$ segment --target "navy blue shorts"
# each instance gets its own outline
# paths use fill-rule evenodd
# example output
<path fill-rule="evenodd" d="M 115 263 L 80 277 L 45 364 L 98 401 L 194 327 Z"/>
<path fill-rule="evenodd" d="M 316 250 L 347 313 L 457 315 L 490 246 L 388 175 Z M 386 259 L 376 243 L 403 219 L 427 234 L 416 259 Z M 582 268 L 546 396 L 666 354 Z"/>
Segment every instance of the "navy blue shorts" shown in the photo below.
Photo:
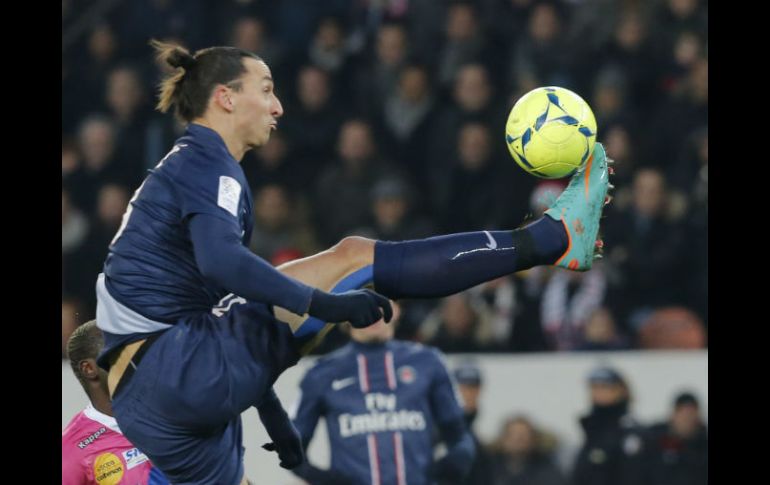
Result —
<path fill-rule="evenodd" d="M 209 313 L 185 319 L 161 335 L 144 355 L 131 379 L 123 386 L 113 401 L 113 410 L 121 430 L 130 441 L 145 453 L 173 484 L 197 484 L 238 485 L 243 475 L 243 457 L 241 413 L 253 406 L 258 406 L 265 394 L 284 370 L 294 365 L 300 359 L 289 325 L 276 320 L 268 305 L 248 302 L 234 305 L 222 317 Z"/>

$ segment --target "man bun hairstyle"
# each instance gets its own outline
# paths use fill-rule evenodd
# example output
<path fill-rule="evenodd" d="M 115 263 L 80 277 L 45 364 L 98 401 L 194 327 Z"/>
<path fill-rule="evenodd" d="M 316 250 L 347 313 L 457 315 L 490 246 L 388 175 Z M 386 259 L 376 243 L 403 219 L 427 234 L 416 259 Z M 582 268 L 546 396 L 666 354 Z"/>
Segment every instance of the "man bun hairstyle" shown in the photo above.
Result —
<path fill-rule="evenodd" d="M 156 50 L 156 57 L 161 64 L 167 64 L 175 70 L 163 78 L 159 85 L 159 98 L 156 109 L 165 114 L 173 107 L 175 115 L 182 121 L 188 123 L 204 114 L 207 108 L 209 99 L 215 87 L 220 84 L 228 86 L 237 91 L 241 88 L 238 80 L 246 71 L 243 60 L 249 57 L 259 61 L 263 60 L 254 53 L 233 47 L 213 47 L 200 50 L 194 53 L 176 43 L 153 40 L 149 43 Z"/>

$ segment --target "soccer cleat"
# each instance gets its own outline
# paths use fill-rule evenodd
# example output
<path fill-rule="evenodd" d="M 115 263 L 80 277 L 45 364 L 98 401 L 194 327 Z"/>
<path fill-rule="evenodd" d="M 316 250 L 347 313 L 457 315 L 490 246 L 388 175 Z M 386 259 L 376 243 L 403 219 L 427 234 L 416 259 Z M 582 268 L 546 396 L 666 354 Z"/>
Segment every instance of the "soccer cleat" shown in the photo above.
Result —
<path fill-rule="evenodd" d="M 604 206 L 609 202 L 607 195 L 609 188 L 608 160 L 603 146 L 597 142 L 594 147 L 593 153 L 584 166 L 573 175 L 569 184 L 553 205 L 544 213 L 557 221 L 561 221 L 568 235 L 568 246 L 565 252 L 554 264 L 575 271 L 586 271 L 591 269 L 594 259 L 600 259 L 603 246 L 601 239 L 597 240 L 600 220 Z"/>

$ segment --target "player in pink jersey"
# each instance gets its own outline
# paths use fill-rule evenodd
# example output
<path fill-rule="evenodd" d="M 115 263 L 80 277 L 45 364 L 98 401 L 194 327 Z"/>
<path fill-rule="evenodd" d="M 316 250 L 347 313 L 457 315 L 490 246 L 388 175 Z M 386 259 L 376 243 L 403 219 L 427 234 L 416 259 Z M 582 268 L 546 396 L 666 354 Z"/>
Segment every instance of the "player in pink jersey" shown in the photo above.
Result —
<path fill-rule="evenodd" d="M 68 342 L 67 351 L 73 371 L 89 398 L 90 404 L 70 421 L 62 433 L 62 485 L 157 485 L 169 483 L 157 469 L 153 468 L 148 458 L 132 444 L 121 432 L 112 414 L 112 409 L 107 387 L 107 373 L 97 366 L 95 358 L 103 347 L 103 335 L 93 319 L 74 331 Z"/>

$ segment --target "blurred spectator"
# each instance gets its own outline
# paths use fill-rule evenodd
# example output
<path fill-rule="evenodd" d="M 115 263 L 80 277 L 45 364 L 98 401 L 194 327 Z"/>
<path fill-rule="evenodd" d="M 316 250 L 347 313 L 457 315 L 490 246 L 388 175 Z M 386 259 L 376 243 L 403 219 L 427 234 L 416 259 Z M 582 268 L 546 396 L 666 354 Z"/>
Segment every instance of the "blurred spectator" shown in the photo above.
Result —
<path fill-rule="evenodd" d="M 493 150 L 491 133 L 487 126 L 479 123 L 467 123 L 461 128 L 456 144 L 455 164 L 445 175 L 445 181 L 436 188 L 442 220 L 442 231 L 450 233 L 484 229 L 497 229 L 510 224 L 514 214 L 524 215 L 521 205 L 517 208 L 511 204 L 511 175 L 514 168 L 509 160 L 502 161 Z"/>
<path fill-rule="evenodd" d="M 612 124 L 605 127 L 602 142 L 606 151 L 607 157 L 614 160 L 612 182 L 617 187 L 627 187 L 632 184 L 634 172 L 638 169 L 637 151 L 634 144 L 634 141 L 627 126 L 623 124 Z"/>
<path fill-rule="evenodd" d="M 406 23 L 409 32 L 410 40 L 415 55 L 421 59 L 435 61 L 437 53 L 440 52 L 445 43 L 446 33 L 446 20 L 452 1 L 416 0 L 388 0 L 394 4 L 408 4 L 407 14 L 401 21 Z M 436 71 L 434 66 L 434 76 Z"/>
<path fill-rule="evenodd" d="M 81 167 L 81 157 L 76 144 L 71 138 L 67 137 L 62 139 L 62 178 L 63 182 L 72 174 L 76 172 Z"/>
<path fill-rule="evenodd" d="M 538 80 L 537 84 L 544 85 L 571 86 L 572 80 L 569 74 L 570 70 L 569 46 L 565 42 L 562 14 L 558 10 L 554 2 L 539 2 L 533 6 L 529 17 L 526 31 L 522 32 L 522 37 L 514 50 L 509 72 L 510 81 L 517 80 L 524 72 Z"/>
<path fill-rule="evenodd" d="M 554 350 L 552 343 L 546 333 L 541 321 L 542 317 L 541 307 L 544 291 L 551 278 L 560 270 L 551 266 L 538 266 L 522 272 L 517 273 L 513 276 L 519 281 L 518 286 L 521 290 L 519 294 L 522 301 L 521 306 L 521 314 L 516 321 L 512 331 L 511 350 L 515 352 L 526 352 L 549 351 Z"/>
<path fill-rule="evenodd" d="M 398 89 L 386 99 L 383 111 L 383 120 L 387 134 L 385 146 L 388 147 L 389 158 L 407 169 L 417 174 L 416 182 L 421 183 L 428 178 L 424 174 L 429 153 L 428 138 L 433 127 L 435 116 L 434 108 L 435 102 L 426 67 L 418 64 L 411 64 L 404 67 L 399 75 Z"/>
<path fill-rule="evenodd" d="M 628 82 L 624 72 L 614 67 L 607 67 L 597 73 L 591 106 L 595 115 L 598 127 L 604 127 L 619 123 L 632 128 L 636 127 L 636 115 L 633 109 L 628 103 Z"/>
<path fill-rule="evenodd" d="M 267 260 L 272 260 L 281 250 L 292 249 L 297 250 L 303 256 L 307 256 L 316 252 L 320 249 L 308 224 L 302 216 L 291 196 L 284 187 L 277 185 L 265 185 L 255 194 L 254 213 L 255 224 L 249 246 L 253 252 Z"/>
<path fill-rule="evenodd" d="M 393 173 L 379 158 L 373 139 L 370 125 L 363 120 L 352 119 L 345 122 L 340 130 L 338 145 L 339 160 L 337 164 L 327 167 L 318 180 L 317 187 L 316 215 L 323 244 L 331 245 L 354 229 L 366 225 L 369 221 L 370 193 L 376 182 Z"/>
<path fill-rule="evenodd" d="M 440 349 L 445 352 L 478 352 L 491 350 L 494 343 L 492 339 L 491 316 L 484 307 L 479 305 L 472 300 L 467 292 L 463 292 L 442 299 L 440 306 L 429 315 L 419 329 L 421 340 Z"/>
<path fill-rule="evenodd" d="M 297 76 L 297 96 L 298 104 L 286 110 L 286 114 L 279 122 L 279 126 L 284 130 L 294 147 L 294 155 L 302 161 L 303 170 L 307 170 L 312 175 L 318 172 L 318 160 L 327 160 L 333 156 L 333 140 L 337 137 L 338 131 L 343 120 L 343 116 L 337 104 L 332 101 L 332 87 L 330 83 L 329 75 L 320 68 L 308 65 L 301 68 Z"/>
<path fill-rule="evenodd" d="M 356 104 L 363 113 L 370 115 L 382 112 L 384 101 L 396 92 L 402 67 L 406 64 L 408 49 L 408 37 L 403 25 L 396 23 L 385 23 L 378 29 L 373 56 L 364 61 L 358 72 L 357 79 L 352 88 L 355 92 Z"/>
<path fill-rule="evenodd" d="M 137 187 L 143 177 L 143 168 L 155 165 L 164 156 L 161 152 L 148 153 L 147 149 L 148 117 L 150 113 L 143 87 L 138 72 L 133 68 L 126 66 L 121 66 L 111 71 L 108 75 L 106 100 L 116 128 L 116 146 L 115 150 L 117 161 L 122 167 L 125 179 L 121 181 L 131 187 Z"/>
<path fill-rule="evenodd" d="M 682 84 L 686 82 L 688 75 L 698 60 L 705 55 L 705 46 L 697 34 L 691 31 L 683 31 L 676 36 L 675 41 L 670 51 L 666 53 L 666 63 L 662 64 L 660 77 L 661 87 L 668 92 L 672 92 L 680 89 Z"/>
<path fill-rule="evenodd" d="M 99 235 L 107 244 L 105 244 L 105 251 L 121 224 L 129 202 L 129 193 L 125 187 L 117 184 L 106 184 L 100 188 L 98 194 L 97 217 L 95 229 Z"/>
<path fill-rule="evenodd" d="M 525 31 L 527 22 L 536 0 L 481 0 L 480 5 L 480 17 L 492 49 L 496 52 L 504 52 L 516 46 L 521 33 Z M 507 59 L 501 60 L 504 64 Z"/>
<path fill-rule="evenodd" d="M 127 189 L 120 185 L 109 183 L 100 188 L 97 195 L 97 205 L 94 216 L 89 223 L 91 228 L 87 242 L 72 263 L 70 269 L 78 279 L 79 283 L 77 288 L 72 289 L 77 291 L 76 295 L 81 301 L 86 311 L 93 310 L 96 304 L 96 297 L 94 287 L 96 277 L 101 271 L 108 252 L 108 247 L 118 231 L 129 202 L 129 194 Z"/>
<path fill-rule="evenodd" d="M 408 185 L 403 181 L 397 178 L 386 178 L 376 183 L 372 190 L 372 205 L 373 225 L 355 232 L 371 238 L 380 240 L 399 241 L 422 238 L 432 236 L 435 232 L 433 226 L 426 220 L 414 214 L 411 205 L 414 196 Z"/>
<path fill-rule="evenodd" d="M 653 159 L 658 167 L 666 167 L 674 162 L 680 152 L 673 147 L 681 147 L 692 132 L 708 124 L 708 59 L 703 57 L 695 61 L 687 76 L 670 94 L 668 99 L 660 104 L 656 114 L 652 117 L 652 123 L 658 126 L 667 126 L 666 130 L 647 131 L 644 141 L 652 147 Z"/>
<path fill-rule="evenodd" d="M 601 264 L 595 263 L 592 271 L 583 273 L 572 272 L 560 270 L 556 271 L 545 286 L 541 304 L 541 321 L 553 348 L 560 350 L 572 350 L 578 345 L 586 323 L 590 316 L 604 301 L 606 285 L 606 278 L 603 272 Z"/>
<path fill-rule="evenodd" d="M 499 115 L 493 102 L 493 90 L 487 69 L 479 64 L 466 64 L 460 68 L 455 78 L 451 93 L 452 95 L 451 104 L 444 106 L 441 110 L 431 136 L 431 169 L 435 172 L 445 171 L 455 147 L 451 141 L 456 139 L 463 124 L 472 121 L 486 123 L 497 120 Z"/>
<path fill-rule="evenodd" d="M 679 156 L 676 161 L 666 168 L 668 179 L 674 187 L 691 196 L 694 200 L 701 199 L 702 194 L 694 193 L 705 176 L 707 182 L 708 156 L 708 128 L 705 126 L 694 131 L 682 144 L 682 149 Z M 702 187 L 708 187 L 706 182 Z"/>
<path fill-rule="evenodd" d="M 268 34 L 267 26 L 262 18 L 251 16 L 243 16 L 236 19 L 231 29 L 230 35 L 231 45 L 257 54 L 268 63 L 273 74 L 274 79 L 280 79 L 283 72 L 282 68 L 284 61 L 284 54 L 280 45 L 272 41 Z"/>
<path fill-rule="evenodd" d="M 473 438 L 476 450 L 473 464 L 464 481 L 452 483 L 463 485 L 490 484 L 492 479 L 491 468 L 491 457 L 488 451 L 478 438 L 473 429 L 473 425 L 479 413 L 479 400 L 483 385 L 482 372 L 472 361 L 466 361 L 455 367 L 453 374 L 462 400 L 466 424 Z M 443 485 L 443 482 L 438 482 Z"/>
<path fill-rule="evenodd" d="M 339 19 L 332 17 L 324 17 L 319 23 L 315 34 L 309 46 L 308 53 L 308 60 L 315 66 L 330 74 L 333 79 L 345 82 L 351 73 L 348 61 L 349 51 L 346 40 L 346 35 Z"/>
<path fill-rule="evenodd" d="M 641 485 L 647 483 L 644 456 L 643 430 L 630 413 L 631 393 L 626 380 L 614 369 L 607 367 L 598 367 L 590 373 L 588 381 L 590 388 L 591 408 L 590 413 L 579 420 L 585 435 L 583 444 L 577 456 L 572 472 L 572 485 Z"/>
<path fill-rule="evenodd" d="M 273 184 L 283 186 L 292 192 L 294 196 L 299 196 L 313 181 L 312 172 L 304 171 L 298 159 L 292 152 L 293 144 L 281 130 L 272 133 L 268 142 L 252 151 L 247 152 L 241 164 L 250 186 L 255 193 L 262 186 Z"/>
<path fill-rule="evenodd" d="M 486 41 L 479 22 L 477 10 L 472 2 L 456 2 L 449 5 L 446 17 L 445 32 L 445 44 L 437 56 L 437 70 L 438 82 L 441 87 L 448 87 L 454 81 L 461 66 L 469 63 L 486 61 Z"/>
<path fill-rule="evenodd" d="M 665 307 L 655 311 L 646 319 L 641 324 L 639 331 L 639 347 L 649 349 L 699 349 L 705 347 L 706 339 L 702 321 L 690 310 L 680 307 Z"/>
<path fill-rule="evenodd" d="M 622 15 L 616 24 L 612 37 L 606 45 L 602 47 L 602 55 L 594 65 L 597 69 L 602 66 L 620 70 L 625 75 L 628 93 L 633 93 L 628 100 L 635 110 L 645 110 L 653 106 L 657 100 L 658 93 L 656 83 L 659 76 L 660 65 L 656 58 L 652 45 L 649 41 L 647 17 L 638 9 L 627 9 Z"/>
<path fill-rule="evenodd" d="M 511 339 L 517 310 L 521 311 L 517 306 L 517 289 L 512 276 L 505 276 L 482 284 L 469 289 L 469 293 L 478 304 L 486 306 L 491 316 L 490 322 L 494 340 L 500 342 L 507 342 Z"/>
<path fill-rule="evenodd" d="M 608 215 L 604 239 L 608 252 L 606 256 L 610 287 L 607 300 L 628 330 L 635 330 L 653 307 L 674 303 L 683 303 L 686 297 L 683 293 L 686 262 L 683 233 L 679 226 L 667 218 L 667 191 L 662 173 L 653 169 L 641 169 L 635 175 L 632 191 L 632 203 L 630 207 Z"/>
<path fill-rule="evenodd" d="M 647 441 L 648 445 L 650 484 L 659 485 L 700 485 L 708 483 L 708 432 L 701 416 L 697 398 L 691 393 L 685 392 L 678 395 L 674 401 L 672 413 L 667 421 L 655 424 L 649 428 Z"/>
<path fill-rule="evenodd" d="M 107 74 L 117 62 L 118 56 L 118 40 L 112 27 L 107 23 L 98 23 L 90 32 L 83 52 L 77 52 L 71 56 L 63 56 L 62 65 L 62 131 L 69 134 L 73 134 L 79 122 L 89 113 L 102 111 L 106 108 L 104 103 L 105 83 Z"/>
<path fill-rule="evenodd" d="M 680 33 L 684 31 L 691 31 L 701 35 L 707 35 L 708 24 L 707 3 L 700 0 L 665 0 L 657 3 L 657 7 L 651 25 L 655 27 L 652 38 L 656 40 L 656 45 L 659 52 L 666 52 L 670 51 Z"/>
<path fill-rule="evenodd" d="M 476 482 L 479 483 L 489 483 L 495 485 L 564 485 L 568 482 L 553 461 L 553 445 L 532 423 L 529 419 L 523 416 L 516 416 L 506 421 L 497 440 L 494 445 L 496 451 L 492 459 L 492 471 L 493 477 L 491 482 Z"/>
<path fill-rule="evenodd" d="M 598 351 L 621 350 L 629 348 L 628 339 L 619 333 L 612 313 L 605 307 L 600 307 L 593 311 L 582 329 L 582 335 L 577 350 L 592 351 Z"/>
<path fill-rule="evenodd" d="M 106 117 L 95 115 L 88 118 L 81 124 L 78 134 L 78 145 L 79 151 L 82 155 L 82 165 L 66 178 L 65 183 L 70 192 L 74 203 L 81 209 L 88 213 L 92 213 L 96 207 L 96 200 L 98 189 L 105 183 L 130 179 L 129 171 L 119 163 L 116 153 L 116 134 L 115 125 Z"/>

